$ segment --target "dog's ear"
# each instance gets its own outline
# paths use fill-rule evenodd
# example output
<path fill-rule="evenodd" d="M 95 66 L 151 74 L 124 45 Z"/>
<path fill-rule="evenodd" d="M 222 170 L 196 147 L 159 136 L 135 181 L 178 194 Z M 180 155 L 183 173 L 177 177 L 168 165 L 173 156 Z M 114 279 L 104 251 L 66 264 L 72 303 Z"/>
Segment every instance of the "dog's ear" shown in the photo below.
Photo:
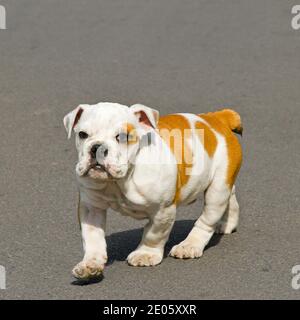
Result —
<path fill-rule="evenodd" d="M 70 139 L 73 128 L 75 127 L 79 120 L 84 110 L 84 106 L 80 105 L 79 106 L 65 116 L 63 120 L 64 124 L 66 130 L 68 135 L 68 139 Z"/>
<path fill-rule="evenodd" d="M 134 114 L 137 118 L 140 123 L 141 124 L 145 127 L 149 129 L 149 127 L 156 129 L 159 118 L 159 112 L 156 110 L 148 107 L 141 104 L 135 104 L 130 107 L 130 109 Z"/>

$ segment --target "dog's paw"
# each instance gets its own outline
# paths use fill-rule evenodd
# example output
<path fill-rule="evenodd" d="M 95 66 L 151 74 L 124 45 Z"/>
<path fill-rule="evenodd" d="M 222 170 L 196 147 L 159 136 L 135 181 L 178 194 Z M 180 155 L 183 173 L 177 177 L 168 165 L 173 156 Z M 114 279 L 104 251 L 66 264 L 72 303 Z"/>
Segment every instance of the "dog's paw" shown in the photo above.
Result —
<path fill-rule="evenodd" d="M 236 231 L 237 229 L 236 225 L 231 225 L 230 223 L 221 221 L 216 226 L 215 233 L 218 234 L 230 234 Z"/>
<path fill-rule="evenodd" d="M 170 252 L 170 256 L 174 257 L 175 258 L 181 259 L 198 258 L 202 256 L 203 252 L 203 248 L 192 243 L 187 241 L 184 241 L 179 244 L 174 246 L 173 247 Z"/>
<path fill-rule="evenodd" d="M 162 253 L 160 249 L 150 248 L 146 250 L 144 249 L 138 249 L 132 252 L 128 255 L 127 260 L 128 264 L 132 266 L 154 266 L 159 264 L 162 260 L 163 256 L 163 251 Z"/>
<path fill-rule="evenodd" d="M 95 259 L 91 259 L 89 260 L 84 260 L 79 263 L 73 268 L 72 273 L 74 277 L 80 280 L 86 280 L 93 279 L 99 277 L 102 273 L 104 269 L 104 263 L 102 263 Z"/>

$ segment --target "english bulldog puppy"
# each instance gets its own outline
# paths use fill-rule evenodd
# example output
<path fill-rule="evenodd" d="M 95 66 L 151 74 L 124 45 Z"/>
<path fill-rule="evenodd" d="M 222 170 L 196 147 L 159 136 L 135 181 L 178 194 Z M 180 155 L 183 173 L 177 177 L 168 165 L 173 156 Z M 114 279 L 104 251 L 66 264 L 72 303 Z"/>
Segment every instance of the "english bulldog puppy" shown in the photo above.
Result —
<path fill-rule="evenodd" d="M 238 139 L 234 133 L 242 134 L 242 126 L 239 114 L 230 109 L 204 114 L 196 114 L 182 113 L 160 116 L 157 110 L 138 104 L 129 107 L 121 104 L 104 102 L 94 105 L 80 105 L 64 117 L 64 123 L 69 138 L 74 130 L 78 155 L 78 162 L 76 166 L 76 173 L 80 196 L 78 211 L 82 234 L 84 253 L 83 260 L 73 268 L 73 275 L 79 279 L 91 279 L 100 275 L 107 261 L 107 252 L 105 236 L 106 215 L 109 207 L 124 215 L 139 219 L 148 219 L 141 241 L 136 249 L 128 255 L 127 260 L 130 266 L 156 266 L 163 260 L 164 248 L 175 220 L 177 206 L 193 203 L 204 191 L 204 206 L 202 212 L 186 239 L 172 248 L 170 253 L 172 257 L 183 259 L 201 257 L 204 249 L 214 232 L 229 234 L 237 228 L 239 216 L 239 207 L 236 197 L 234 184 L 242 162 L 242 150 Z"/>

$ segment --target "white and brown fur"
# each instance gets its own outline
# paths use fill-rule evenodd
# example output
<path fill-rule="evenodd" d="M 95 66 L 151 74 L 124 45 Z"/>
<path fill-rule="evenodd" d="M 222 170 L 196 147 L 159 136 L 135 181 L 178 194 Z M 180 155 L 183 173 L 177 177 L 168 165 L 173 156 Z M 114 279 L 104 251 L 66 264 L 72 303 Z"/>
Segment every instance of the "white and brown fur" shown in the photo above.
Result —
<path fill-rule="evenodd" d="M 126 259 L 131 266 L 153 266 L 159 264 L 163 258 L 164 247 L 174 223 L 178 206 L 193 203 L 204 191 L 204 206 L 200 216 L 186 239 L 172 248 L 170 255 L 177 258 L 199 258 L 214 232 L 231 233 L 237 228 L 239 215 L 239 206 L 236 198 L 234 185 L 242 160 L 241 146 L 234 132 L 242 134 L 241 119 L 235 111 L 228 109 L 211 113 L 197 115 L 185 113 L 176 114 L 159 117 L 158 111 L 139 104 L 130 107 L 113 103 L 100 103 L 96 105 L 81 105 L 64 117 L 64 123 L 69 136 L 75 131 L 79 159 L 76 170 L 80 196 L 79 211 L 84 250 L 83 260 L 73 270 L 73 275 L 80 279 L 89 279 L 97 276 L 103 271 L 107 258 L 105 235 L 106 215 L 107 209 L 111 208 L 124 215 L 147 220 L 142 239 L 137 249 L 130 253 Z M 102 164 L 102 170 L 91 165 L 90 149 L 94 144 L 104 142 L 108 147 L 108 154 Z M 190 130 L 188 135 L 182 135 L 182 140 L 175 143 L 166 138 L 165 132 L 174 129 L 179 131 Z M 117 130 L 124 130 L 134 138 L 124 145 L 115 141 Z M 142 136 L 151 133 L 155 143 L 141 147 Z M 80 131 L 85 131 L 89 136 L 83 142 L 78 135 Z M 165 160 L 160 163 L 148 161 L 155 156 Z M 180 156 L 184 153 L 193 159 L 192 163 Z"/>

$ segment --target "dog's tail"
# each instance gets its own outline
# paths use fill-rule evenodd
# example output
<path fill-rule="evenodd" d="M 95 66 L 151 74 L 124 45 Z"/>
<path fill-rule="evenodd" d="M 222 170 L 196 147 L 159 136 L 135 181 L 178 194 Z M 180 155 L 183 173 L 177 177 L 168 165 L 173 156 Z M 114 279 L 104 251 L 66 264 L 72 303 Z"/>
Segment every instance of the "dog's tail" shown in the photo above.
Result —
<path fill-rule="evenodd" d="M 222 109 L 224 110 L 219 110 L 221 111 L 214 112 L 214 116 L 220 121 L 231 129 L 231 131 L 232 131 L 238 134 L 242 135 L 243 131 L 243 128 L 241 118 L 239 114 L 235 111 L 231 109 Z"/>

